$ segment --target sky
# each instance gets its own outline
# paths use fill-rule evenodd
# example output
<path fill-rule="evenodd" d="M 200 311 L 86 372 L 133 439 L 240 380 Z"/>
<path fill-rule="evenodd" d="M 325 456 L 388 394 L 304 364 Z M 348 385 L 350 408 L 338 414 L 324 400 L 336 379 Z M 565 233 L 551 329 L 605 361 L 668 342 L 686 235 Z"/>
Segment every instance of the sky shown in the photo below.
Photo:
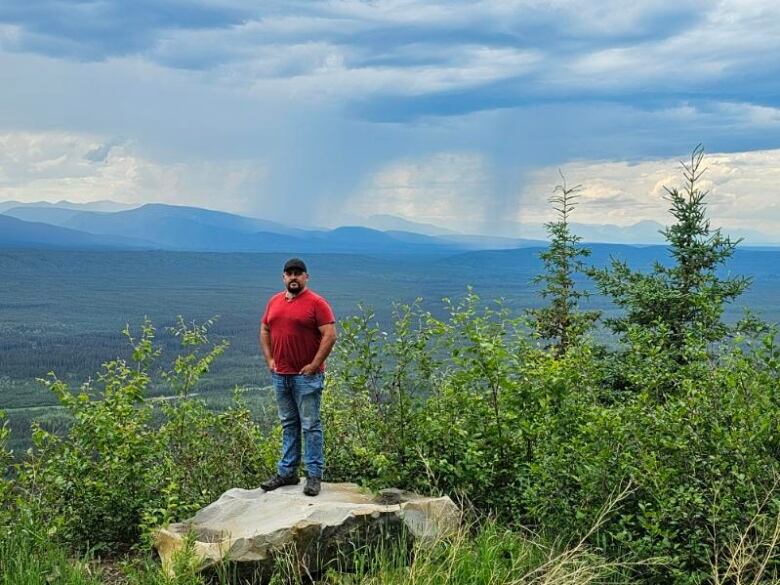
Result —
<path fill-rule="evenodd" d="M 709 209 L 714 225 L 780 233 L 780 4 L 774 0 L 597 0 L 508 0 L 478 1 L 354 0 L 257 1 L 104 0 L 2 0 L 0 10 L 0 200 L 161 202 L 218 209 L 300 225 L 337 226 L 377 213 L 478 233 L 497 233 L 509 224 L 540 223 L 552 219 L 548 200 L 562 173 L 569 185 L 582 184 L 575 222 L 627 225 L 646 219 L 669 223 L 664 188 L 681 185 L 680 163 L 699 142 L 705 147 Z"/>

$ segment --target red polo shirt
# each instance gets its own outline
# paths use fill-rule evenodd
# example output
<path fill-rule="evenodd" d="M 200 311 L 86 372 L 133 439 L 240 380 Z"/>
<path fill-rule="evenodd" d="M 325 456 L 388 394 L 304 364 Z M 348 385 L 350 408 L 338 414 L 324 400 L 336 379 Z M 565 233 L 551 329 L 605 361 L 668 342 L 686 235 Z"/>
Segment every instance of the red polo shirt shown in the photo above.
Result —
<path fill-rule="evenodd" d="M 313 360 L 319 348 L 322 335 L 319 330 L 320 326 L 335 322 L 335 317 L 331 308 L 325 299 L 307 288 L 302 292 L 288 300 L 285 291 L 275 294 L 268 302 L 262 321 L 270 330 L 272 355 L 277 373 L 284 374 L 298 374 L 302 368 Z M 325 371 L 323 363 L 319 371 Z"/>

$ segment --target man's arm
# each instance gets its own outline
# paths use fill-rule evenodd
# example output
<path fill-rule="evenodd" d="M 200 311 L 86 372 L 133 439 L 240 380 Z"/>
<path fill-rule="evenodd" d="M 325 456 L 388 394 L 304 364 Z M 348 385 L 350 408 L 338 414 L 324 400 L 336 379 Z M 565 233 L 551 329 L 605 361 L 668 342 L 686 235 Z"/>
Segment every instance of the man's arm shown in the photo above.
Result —
<path fill-rule="evenodd" d="M 300 374 L 311 375 L 317 373 L 320 367 L 330 353 L 336 341 L 336 330 L 334 322 L 317 327 L 322 335 L 318 350 L 313 360 L 301 369 Z"/>
<path fill-rule="evenodd" d="M 266 324 L 261 322 L 259 334 L 259 343 L 266 361 L 270 370 L 273 372 L 275 368 L 274 360 L 273 360 L 271 348 L 271 334 L 270 329 Z"/>

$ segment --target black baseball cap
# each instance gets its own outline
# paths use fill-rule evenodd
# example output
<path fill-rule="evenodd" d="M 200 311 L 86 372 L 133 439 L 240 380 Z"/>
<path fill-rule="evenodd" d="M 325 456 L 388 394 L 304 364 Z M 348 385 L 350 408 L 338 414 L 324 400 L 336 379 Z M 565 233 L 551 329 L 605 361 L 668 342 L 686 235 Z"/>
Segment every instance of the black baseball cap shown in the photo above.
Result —
<path fill-rule="evenodd" d="M 284 265 L 283 271 L 286 272 L 289 270 L 296 270 L 294 269 L 300 270 L 306 274 L 307 270 L 305 263 L 301 259 L 297 258 L 289 258 Z"/>

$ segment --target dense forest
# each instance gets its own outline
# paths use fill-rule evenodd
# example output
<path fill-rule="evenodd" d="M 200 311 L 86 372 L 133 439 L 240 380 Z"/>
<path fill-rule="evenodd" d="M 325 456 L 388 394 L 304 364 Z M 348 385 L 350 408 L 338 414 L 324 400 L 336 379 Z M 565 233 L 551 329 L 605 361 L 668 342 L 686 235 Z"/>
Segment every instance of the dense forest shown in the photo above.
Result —
<path fill-rule="evenodd" d="M 671 221 L 665 232 L 670 257 L 635 268 L 619 258 L 597 265 L 588 264 L 592 252 L 569 227 L 577 205 L 577 188 L 562 183 L 551 199 L 558 218 L 547 225 L 551 245 L 539 254 L 538 302 L 526 306 L 484 300 L 484 292 L 471 290 L 434 312 L 420 300 L 394 305 L 391 327 L 369 307 L 340 321 L 339 339 L 329 365 L 323 407 L 328 481 L 355 481 L 374 489 L 391 486 L 457 498 L 468 513 L 463 534 L 409 557 L 396 551 L 356 551 L 367 558 L 352 574 L 336 566 L 316 579 L 330 583 L 777 583 L 780 578 L 780 495 L 780 354 L 775 326 L 749 314 L 738 320 L 724 318 L 725 309 L 750 288 L 750 277 L 721 271 L 739 244 L 710 225 L 701 183 L 705 155 L 697 148 L 683 167 L 682 187 L 667 190 Z M 35 425 L 31 450 L 15 463 L 8 450 L 9 426 L 0 431 L 0 457 L 9 470 L 0 486 L 0 583 L 47 583 L 97 583 L 108 578 L 92 561 L 110 558 L 126 583 L 200 583 L 204 578 L 182 564 L 175 578 L 161 574 L 149 553 L 149 533 L 155 526 L 186 518 L 230 487 L 254 487 L 273 470 L 280 433 L 272 416 L 259 422 L 241 389 L 220 409 L 210 408 L 198 391 L 228 349 L 212 320 L 171 322 L 166 334 L 181 346 L 175 358 L 151 320 L 125 329 L 126 357 L 108 361 L 83 385 L 52 375 L 45 380 L 46 389 L 62 408 L 63 422 L 57 430 Z M 275 582 L 307 582 L 292 568 L 281 563 Z M 608 313 L 586 303 L 591 292 L 610 300 Z M 179 399 L 161 402 L 150 399 L 150 388 Z M 502 274 L 492 275 L 500 290 Z"/>

